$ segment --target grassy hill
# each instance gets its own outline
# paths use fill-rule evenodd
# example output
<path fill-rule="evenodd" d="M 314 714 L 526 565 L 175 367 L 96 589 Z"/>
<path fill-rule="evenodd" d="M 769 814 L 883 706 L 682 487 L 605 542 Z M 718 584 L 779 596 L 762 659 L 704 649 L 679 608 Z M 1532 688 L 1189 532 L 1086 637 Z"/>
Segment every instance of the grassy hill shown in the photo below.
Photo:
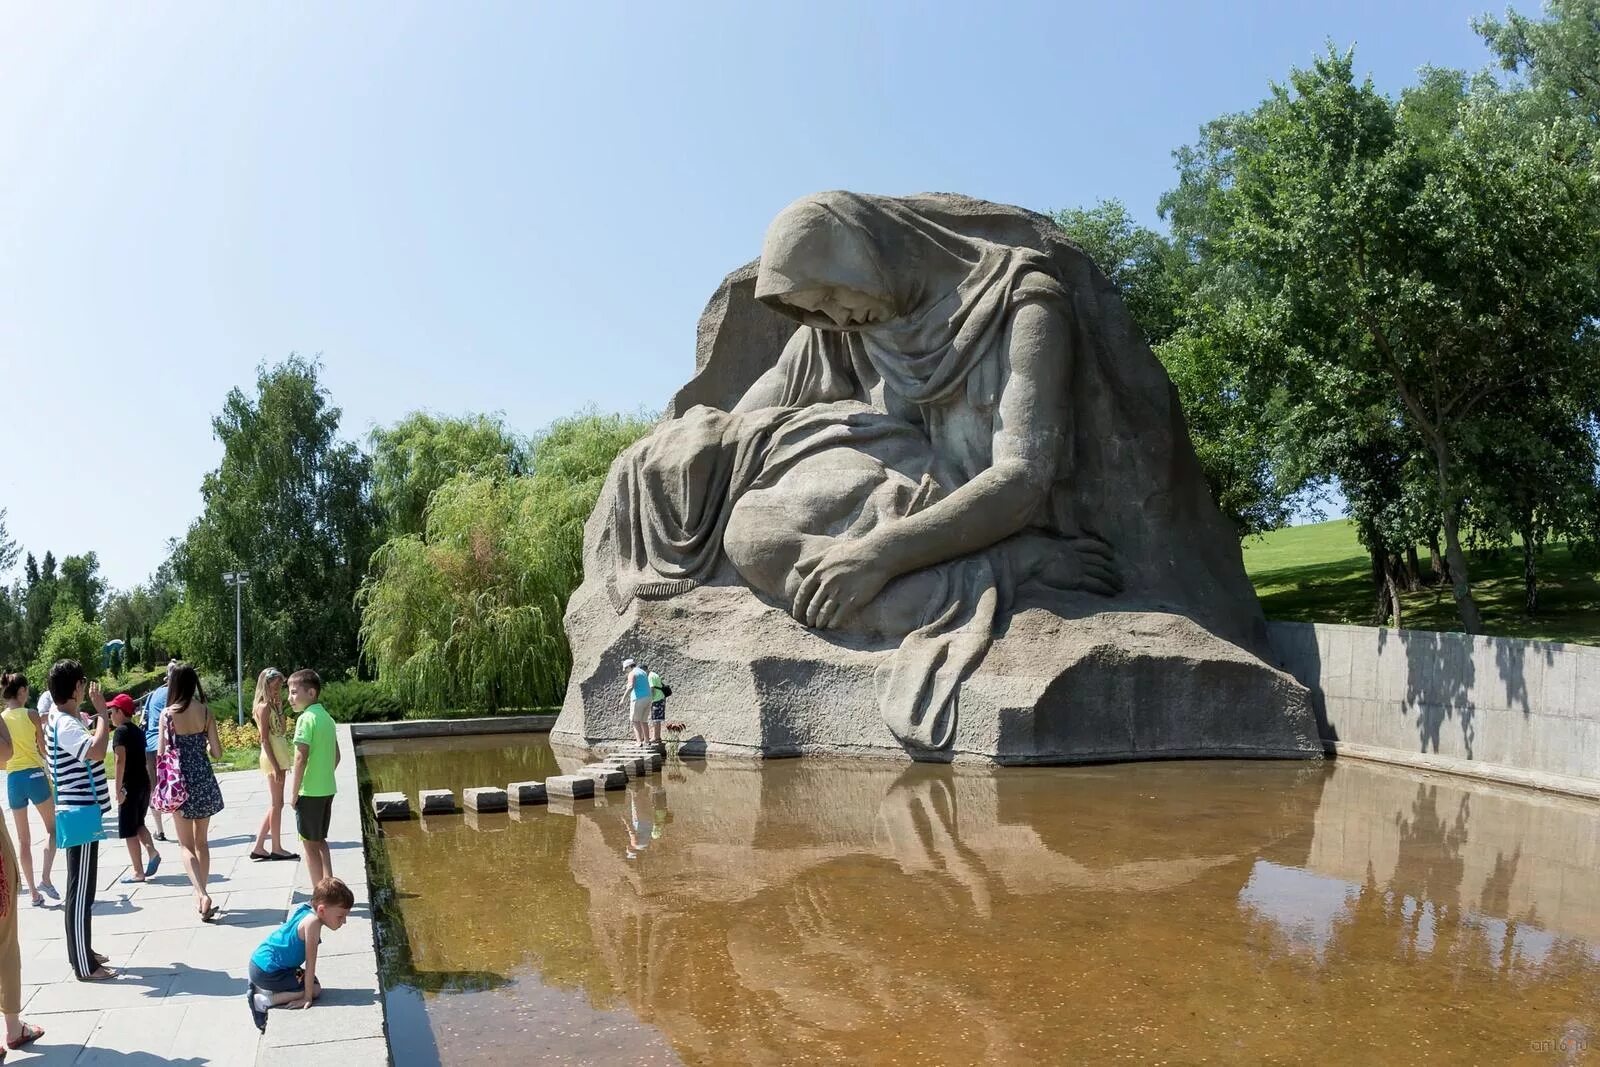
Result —
<path fill-rule="evenodd" d="M 1343 519 L 1279 530 L 1244 542 L 1244 562 L 1269 619 L 1370 625 L 1374 602 L 1368 555 L 1358 541 L 1353 523 Z M 1469 567 L 1487 633 L 1492 635 L 1600 645 L 1600 572 L 1575 560 L 1565 545 L 1547 546 L 1539 558 L 1541 614 L 1531 619 L 1523 614 L 1522 560 L 1520 550 L 1469 553 Z M 1409 629 L 1460 630 L 1454 602 L 1448 587 L 1428 586 L 1402 597 L 1402 624 Z"/>

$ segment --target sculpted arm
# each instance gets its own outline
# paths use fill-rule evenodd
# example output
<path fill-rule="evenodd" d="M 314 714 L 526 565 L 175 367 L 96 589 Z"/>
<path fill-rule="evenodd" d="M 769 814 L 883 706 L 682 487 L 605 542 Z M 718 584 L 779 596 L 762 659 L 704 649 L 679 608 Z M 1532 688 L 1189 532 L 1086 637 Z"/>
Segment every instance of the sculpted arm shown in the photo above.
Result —
<path fill-rule="evenodd" d="M 1002 353 L 1002 389 L 996 414 L 991 467 L 923 512 L 878 527 L 863 539 L 836 542 L 801 583 L 793 607 L 794 616 L 812 626 L 832 626 L 871 601 L 887 582 L 900 575 L 986 548 L 1024 528 L 1053 484 L 1067 420 L 1066 392 L 1071 357 L 1067 326 L 1059 312 L 1039 303 L 1028 303 L 1015 312 L 1008 349 Z"/>

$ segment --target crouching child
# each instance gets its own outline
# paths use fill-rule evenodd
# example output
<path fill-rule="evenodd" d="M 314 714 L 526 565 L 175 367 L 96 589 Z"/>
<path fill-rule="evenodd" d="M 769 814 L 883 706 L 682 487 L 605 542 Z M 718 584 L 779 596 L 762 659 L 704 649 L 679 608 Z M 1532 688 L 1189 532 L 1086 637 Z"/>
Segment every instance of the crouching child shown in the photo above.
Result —
<path fill-rule="evenodd" d="M 352 891 L 339 879 L 328 877 L 317 883 L 310 901 L 297 907 L 284 923 L 267 936 L 250 958 L 248 996 L 253 1019 L 258 1029 L 265 1030 L 268 1009 L 274 1007 L 309 1008 L 321 989 L 316 977 L 318 949 L 323 929 L 337 931 L 343 926 L 354 903 Z"/>

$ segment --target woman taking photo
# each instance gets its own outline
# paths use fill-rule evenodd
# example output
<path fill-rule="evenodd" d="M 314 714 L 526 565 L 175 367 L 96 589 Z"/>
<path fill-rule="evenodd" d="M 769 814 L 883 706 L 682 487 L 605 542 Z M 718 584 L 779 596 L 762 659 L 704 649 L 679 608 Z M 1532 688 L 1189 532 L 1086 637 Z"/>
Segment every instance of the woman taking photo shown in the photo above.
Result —
<path fill-rule="evenodd" d="M 87 682 L 84 670 L 76 660 L 60 660 L 51 667 L 48 677 L 52 706 L 45 724 L 45 756 L 54 784 L 58 838 L 66 845 L 67 884 L 64 905 L 65 940 L 70 964 L 78 981 L 105 981 L 117 977 L 117 972 L 106 966 L 107 958 L 93 950 L 92 915 L 98 883 L 98 847 L 104 815 L 112 811 L 104 764 L 110 738 L 107 706 L 97 683 Z M 91 727 L 87 730 L 77 712 L 86 695 L 95 709 Z"/>
<path fill-rule="evenodd" d="M 281 837 L 281 810 L 283 805 L 285 779 L 292 762 L 289 744 L 285 736 L 282 715 L 284 676 L 277 668 L 267 668 L 258 675 L 253 702 L 253 713 L 261 741 L 259 765 L 267 781 L 269 792 L 269 807 L 263 818 L 250 858 L 254 861 L 299 859 L 298 854 L 285 850 Z M 274 847 L 272 851 L 267 850 L 269 836 Z"/>
<path fill-rule="evenodd" d="M 210 760 L 222 754 L 216 723 L 205 703 L 197 672 L 190 664 L 180 664 L 173 672 L 159 741 L 158 764 L 169 748 L 176 747 L 186 799 L 174 815 L 179 843 L 183 850 L 185 868 L 194 887 L 196 908 L 203 922 L 213 922 L 218 910 L 207 890 L 210 870 L 209 820 L 225 806 Z"/>
<path fill-rule="evenodd" d="M 26 707 L 30 693 L 26 678 L 19 672 L 0 677 L 0 695 L 5 703 L 0 716 L 11 739 L 11 750 L 5 764 L 7 784 L 7 805 L 11 812 L 16 830 L 16 844 L 23 880 L 34 908 L 44 906 L 46 894 L 55 899 L 59 896 L 51 881 L 51 872 L 56 852 L 54 806 L 43 757 L 44 739 L 41 714 Z M 38 808 L 45 832 L 41 876 L 36 884 L 31 852 L 31 834 L 28 810 L 30 804 Z"/>

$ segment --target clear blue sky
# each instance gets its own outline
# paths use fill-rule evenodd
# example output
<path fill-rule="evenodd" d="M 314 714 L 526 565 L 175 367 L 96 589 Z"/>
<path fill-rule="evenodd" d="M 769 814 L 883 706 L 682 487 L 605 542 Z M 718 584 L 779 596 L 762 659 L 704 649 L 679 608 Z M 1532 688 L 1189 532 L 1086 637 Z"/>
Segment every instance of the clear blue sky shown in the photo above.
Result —
<path fill-rule="evenodd" d="M 756 254 L 766 221 L 799 194 L 840 187 L 890 194 L 942 189 L 1047 210 L 1117 196 L 1148 221 L 1172 176 L 1170 153 L 1212 116 L 1252 106 L 1291 65 L 1307 63 L 1327 39 L 1349 46 L 1383 89 L 1399 90 L 1423 64 L 1481 67 L 1488 57 L 1468 25 L 1487 0 L 1350 2 L 894 4 L 845 4 L 13 4 L 0 7 L 0 377 L 11 410 L 0 444 L 0 504 L 23 547 L 62 555 L 96 549 L 114 586 L 142 581 L 198 512 L 200 478 L 221 456 L 208 422 L 229 387 L 252 383 L 258 361 L 319 352 L 350 437 L 421 406 L 444 412 L 499 410 L 523 432 L 591 403 L 606 409 L 658 408 L 692 368 L 694 321 L 721 274 Z"/>

